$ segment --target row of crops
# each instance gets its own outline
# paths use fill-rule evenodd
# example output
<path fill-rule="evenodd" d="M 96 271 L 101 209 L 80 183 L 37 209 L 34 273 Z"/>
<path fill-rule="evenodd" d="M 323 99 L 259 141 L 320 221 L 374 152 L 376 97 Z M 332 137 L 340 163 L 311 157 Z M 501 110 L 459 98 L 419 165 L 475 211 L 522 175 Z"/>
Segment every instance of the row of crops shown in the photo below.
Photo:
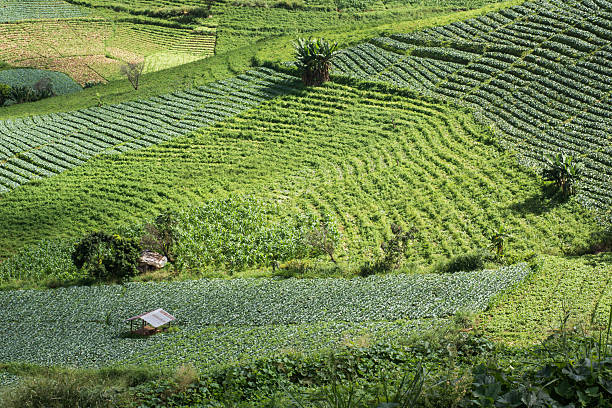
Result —
<path fill-rule="evenodd" d="M 209 29 L 204 32 L 199 32 L 188 29 L 184 29 L 165 27 L 152 25 L 129 23 L 119 23 L 116 28 L 113 39 L 107 43 L 111 46 L 129 50 L 135 52 L 139 52 L 144 55 L 150 54 L 154 51 L 168 51 L 188 54 L 200 57 L 214 55 L 216 38 L 214 29 Z"/>
<path fill-rule="evenodd" d="M 71 18 L 84 16 L 86 13 L 82 8 L 60 0 L 0 0 L 0 23 L 23 20 L 42 19 Z"/>
<path fill-rule="evenodd" d="M 0 192 L 6 192 L 32 180 L 50 176 L 80 165 L 96 155 L 118 153 L 150 146 L 193 131 L 239 113 L 275 96 L 292 91 L 296 79 L 265 69 L 259 69 L 234 78 L 209 84 L 205 86 L 143 100 L 132 101 L 116 105 L 90 108 L 73 112 L 31 117 L 0 122 Z"/>
<path fill-rule="evenodd" d="M 521 5 L 468 20 L 409 34 L 399 34 L 377 39 L 341 52 L 334 64 L 337 73 L 388 82 L 454 101 L 478 109 L 479 113 L 505 143 L 519 151 L 525 164 L 538 166 L 546 153 L 563 152 L 576 156 L 586 169 L 579 190 L 580 198 L 588 207 L 608 211 L 612 208 L 612 65 L 612 2 L 605 0 L 561 1 L 550 2 L 544 0 Z"/>
<path fill-rule="evenodd" d="M 23 61 L 28 65 L 34 61 L 74 55 L 94 55 L 99 54 L 104 55 L 105 50 L 104 43 L 112 34 L 112 27 L 110 23 L 101 19 L 69 19 L 67 20 L 52 20 L 43 22 L 30 21 L 15 23 L 0 24 L 0 35 L 3 39 L 3 45 L 0 49 L 0 60 L 16 65 Z"/>
<path fill-rule="evenodd" d="M 441 259 L 487 248 L 491 232 L 504 223 L 512 236 L 507 243 L 508 251 L 558 253 L 582 246 L 596 226 L 587 211 L 574 202 L 558 203 L 540 194 L 541 181 L 525 168 L 516 167 L 516 158 L 482 142 L 487 136 L 467 112 L 415 96 L 401 97 L 334 84 L 323 87 L 310 88 L 278 97 L 217 124 L 162 144 L 117 155 L 102 155 L 70 171 L 22 187 L 4 195 L 0 215 L 0 256 L 5 257 L 44 238 L 68 237 L 77 238 L 89 231 L 101 228 L 112 231 L 124 225 L 144 220 L 171 208 L 177 209 L 233 195 L 244 195 L 281 204 L 284 214 L 326 213 L 332 216 L 342 233 L 335 255 L 344 267 L 356 269 L 380 255 L 380 243 L 391 235 L 391 222 L 418 229 L 407 251 L 407 264 L 431 265 Z M 10 276 L 33 275 L 42 267 L 33 265 L 24 272 Z M 203 240 L 194 240 L 194 250 L 202 255 L 208 252 L 195 249 Z"/>
<path fill-rule="evenodd" d="M 5 312 L 0 328 L 4 335 L 0 339 L 0 361 L 19 361 L 48 365 L 61 364 L 81 366 L 107 365 L 113 363 L 129 364 L 144 362 L 172 366 L 180 365 L 183 359 L 192 359 L 201 364 L 225 363 L 248 357 L 258 357 L 294 347 L 306 351 L 335 344 L 368 334 L 376 335 L 405 333 L 427 327 L 463 309 L 484 310 L 496 294 L 515 285 L 528 275 L 529 268 L 522 264 L 499 269 L 448 275 L 399 275 L 352 279 L 293 279 L 283 280 L 257 279 L 210 280 L 156 283 L 132 283 L 110 286 L 75 287 L 41 291 L 8 291 L 0 293 L 0 306 Z M 123 337 L 128 328 L 123 319 L 161 307 L 177 317 L 180 331 L 143 339 Z"/>

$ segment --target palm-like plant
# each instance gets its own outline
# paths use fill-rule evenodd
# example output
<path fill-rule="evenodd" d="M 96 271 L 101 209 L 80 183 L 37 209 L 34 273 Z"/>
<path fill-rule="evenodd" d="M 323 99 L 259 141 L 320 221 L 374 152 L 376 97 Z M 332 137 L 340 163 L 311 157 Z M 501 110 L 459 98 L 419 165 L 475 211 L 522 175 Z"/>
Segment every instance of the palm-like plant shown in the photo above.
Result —
<path fill-rule="evenodd" d="M 581 168 L 574 160 L 573 156 L 560 153 L 553 155 L 548 155 L 544 157 L 545 162 L 547 166 L 542 173 L 544 180 L 554 182 L 557 187 L 561 189 L 563 195 L 567 196 L 575 193 L 575 184 L 581 174 Z"/>
<path fill-rule="evenodd" d="M 506 233 L 504 225 L 500 225 L 497 231 L 494 232 L 490 237 L 491 246 L 490 244 L 491 249 L 494 249 L 498 257 L 502 258 L 506 242 L 510 235 Z"/>
<path fill-rule="evenodd" d="M 330 61 L 338 48 L 338 42 L 331 43 L 321 38 L 310 39 L 299 38 L 294 45 L 297 60 L 296 62 L 297 66 L 300 71 L 302 79 L 305 85 L 310 86 L 318 86 L 329 80 L 329 70 L 331 67 Z"/>

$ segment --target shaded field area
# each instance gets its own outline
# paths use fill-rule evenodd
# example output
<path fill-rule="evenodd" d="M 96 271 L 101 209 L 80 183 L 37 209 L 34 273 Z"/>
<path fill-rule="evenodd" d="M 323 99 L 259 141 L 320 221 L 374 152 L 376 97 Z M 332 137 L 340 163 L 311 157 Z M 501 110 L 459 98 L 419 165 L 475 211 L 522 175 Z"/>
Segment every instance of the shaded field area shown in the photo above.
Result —
<path fill-rule="evenodd" d="M 296 279 L 280 280 L 258 279 L 204 280 L 169 283 L 131 283 L 124 285 L 81 287 L 41 291 L 7 291 L 0 293 L 0 304 L 7 312 L 0 327 L 7 335 L 0 340 L 0 361 L 35 363 L 46 366 L 57 365 L 83 367 L 97 367 L 111 365 L 146 365 L 172 369 L 189 362 L 204 370 L 209 370 L 218 365 L 258 359 L 286 351 L 310 353 L 317 350 L 365 340 L 373 342 L 403 337 L 444 323 L 443 319 L 460 310 L 482 311 L 493 296 L 521 281 L 529 272 L 529 268 L 525 264 L 499 269 L 449 275 L 426 274 L 409 276 L 405 275 L 349 279 Z M 161 307 L 177 317 L 178 330 L 145 338 L 128 337 L 129 328 L 122 319 Z"/>

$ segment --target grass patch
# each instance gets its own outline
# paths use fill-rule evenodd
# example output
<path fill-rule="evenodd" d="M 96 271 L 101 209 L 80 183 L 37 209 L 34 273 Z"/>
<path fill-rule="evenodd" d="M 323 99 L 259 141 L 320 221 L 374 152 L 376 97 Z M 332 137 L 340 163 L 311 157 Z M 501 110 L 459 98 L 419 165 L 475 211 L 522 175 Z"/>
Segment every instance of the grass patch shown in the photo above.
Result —
<path fill-rule="evenodd" d="M 494 339 L 510 344 L 523 345 L 533 344 L 555 334 L 563 321 L 567 320 L 567 327 L 574 327 L 578 330 L 590 330 L 605 325 L 612 302 L 612 253 L 577 257 L 560 257 L 542 256 L 538 261 L 539 269 L 514 290 L 500 298 L 496 305 L 480 317 L 480 326 L 483 331 Z"/>

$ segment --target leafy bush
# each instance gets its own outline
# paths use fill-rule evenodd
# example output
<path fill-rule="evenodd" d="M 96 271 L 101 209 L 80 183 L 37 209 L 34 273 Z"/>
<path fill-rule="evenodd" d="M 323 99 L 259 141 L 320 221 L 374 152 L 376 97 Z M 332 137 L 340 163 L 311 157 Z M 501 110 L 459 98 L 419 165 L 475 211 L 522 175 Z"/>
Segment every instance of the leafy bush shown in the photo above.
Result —
<path fill-rule="evenodd" d="M 447 261 L 436 266 L 435 270 L 440 273 L 451 273 L 463 271 L 470 271 L 482 269 L 484 268 L 486 261 L 490 259 L 490 254 L 485 252 L 477 252 L 473 253 L 462 254 L 451 258 Z"/>
<path fill-rule="evenodd" d="M 329 256 L 332 262 L 337 263 L 333 255 L 340 239 L 340 233 L 332 218 L 327 214 L 323 214 L 321 220 L 314 222 L 313 226 L 311 222 L 310 228 L 306 233 L 305 241 L 313 250 L 314 254 L 325 254 Z"/>
<path fill-rule="evenodd" d="M 11 90 L 10 99 L 16 103 L 20 103 L 31 102 L 35 101 L 39 99 L 37 94 L 32 87 L 25 86 L 13 86 Z"/>
<path fill-rule="evenodd" d="M 53 85 L 52 80 L 48 77 L 42 78 L 34 84 L 33 88 L 36 93 L 38 98 L 41 99 L 56 95 L 53 89 Z"/>
<path fill-rule="evenodd" d="M 82 238 L 76 245 L 72 257 L 74 264 L 78 269 L 87 271 L 90 276 L 97 279 L 121 279 L 135 275 L 137 271 L 138 260 L 140 253 L 140 247 L 135 239 L 125 238 L 118 235 L 112 235 L 101 232 L 93 232 Z"/>
<path fill-rule="evenodd" d="M 558 408 L 579 406 L 608 408 L 612 406 L 612 357 L 599 361 L 593 361 L 589 359 L 578 361 L 568 360 L 546 365 L 534 372 L 529 372 L 524 376 L 518 379 L 514 379 L 506 374 L 502 369 L 495 367 L 478 366 L 473 372 L 474 376 L 471 401 L 463 406 L 476 407 L 491 407 L 506 408 L 529 407 L 554 407 Z"/>
<path fill-rule="evenodd" d="M 4 105 L 4 104 L 9 98 L 12 92 L 12 90 L 10 86 L 5 84 L 0 83 L 0 107 Z"/>
<path fill-rule="evenodd" d="M 579 335 L 575 329 L 566 327 L 569 314 L 563 319 L 561 328 L 533 351 L 538 360 L 536 364 L 529 362 L 525 371 L 520 376 L 509 374 L 497 365 L 480 365 L 473 370 L 474 379 L 470 399 L 465 401 L 465 407 L 494 407 L 503 408 L 552 407 L 556 408 L 577 407 L 612 408 L 612 311 L 611 305 L 607 324 L 601 331 L 593 333 L 585 332 Z"/>
<path fill-rule="evenodd" d="M 381 248 L 383 255 L 373 263 L 366 263 L 359 272 L 360 276 L 368 276 L 377 273 L 385 272 L 397 269 L 399 268 L 408 248 L 408 242 L 413 238 L 417 229 L 413 228 L 408 231 L 404 231 L 402 227 L 398 224 L 392 222 L 391 226 L 392 236 L 381 244 Z"/>
<path fill-rule="evenodd" d="M 152 250 L 160 253 L 165 256 L 168 260 L 173 261 L 174 259 L 174 248 L 176 241 L 176 231 L 177 215 L 171 212 L 167 212 L 158 216 L 151 222 L 144 225 L 144 233 L 140 240 L 140 244 L 143 249 Z"/>

